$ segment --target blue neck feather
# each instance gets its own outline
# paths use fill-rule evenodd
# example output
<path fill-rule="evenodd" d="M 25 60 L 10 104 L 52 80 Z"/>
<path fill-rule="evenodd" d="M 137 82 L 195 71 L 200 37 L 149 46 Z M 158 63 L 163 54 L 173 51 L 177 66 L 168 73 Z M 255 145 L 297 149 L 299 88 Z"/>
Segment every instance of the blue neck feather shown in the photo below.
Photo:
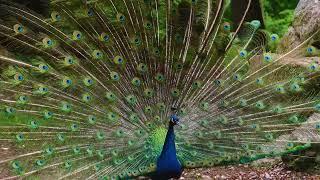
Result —
<path fill-rule="evenodd" d="M 161 154 L 158 159 L 157 164 L 156 179 L 162 179 L 179 178 L 182 172 L 182 167 L 180 163 L 177 158 L 176 154 L 175 139 L 174 131 L 174 127 L 175 126 L 170 123 L 167 133 L 164 145 Z"/>

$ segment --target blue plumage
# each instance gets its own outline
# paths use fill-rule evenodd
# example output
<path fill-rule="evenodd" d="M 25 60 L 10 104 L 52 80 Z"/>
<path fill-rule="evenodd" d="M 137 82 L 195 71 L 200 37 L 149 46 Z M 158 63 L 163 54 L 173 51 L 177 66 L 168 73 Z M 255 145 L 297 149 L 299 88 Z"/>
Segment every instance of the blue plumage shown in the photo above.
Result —
<path fill-rule="evenodd" d="M 159 157 L 158 156 L 156 175 L 157 176 L 153 179 L 161 179 L 178 178 L 181 176 L 182 172 L 182 167 L 176 155 L 175 138 L 174 129 L 174 125 L 175 125 L 179 123 L 179 118 L 176 114 L 172 115 L 171 114 L 169 126 L 166 137 L 164 145 L 161 153 Z"/>

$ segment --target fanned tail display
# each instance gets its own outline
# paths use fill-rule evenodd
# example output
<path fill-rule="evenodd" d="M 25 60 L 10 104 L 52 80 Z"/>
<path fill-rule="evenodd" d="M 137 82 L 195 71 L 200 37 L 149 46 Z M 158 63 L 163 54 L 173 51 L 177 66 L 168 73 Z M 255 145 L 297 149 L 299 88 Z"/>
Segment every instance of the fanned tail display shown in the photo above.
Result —
<path fill-rule="evenodd" d="M 0 11 L 6 12 L 0 23 L 0 44 L 8 50 L 8 54 L 0 54 L 0 108 L 1 112 L 0 127 L 0 143 L 9 145 L 14 153 L 8 157 L 0 157 L 0 167 L 7 167 L 11 170 L 9 178 L 38 176 L 47 179 L 124 179 L 154 172 L 163 167 L 157 167 L 158 158 L 167 146 L 163 146 L 166 140 L 172 138 L 176 157 L 183 167 L 195 167 L 212 166 L 227 163 L 243 163 L 265 157 L 278 155 L 310 146 L 313 143 L 318 143 L 315 137 L 282 139 L 277 138 L 297 130 L 313 131 L 312 136 L 319 136 L 320 121 L 306 121 L 315 112 L 320 111 L 319 91 L 313 85 L 319 81 L 318 65 L 315 61 L 303 66 L 298 66 L 285 60 L 318 55 L 318 50 L 311 45 L 317 31 L 301 44 L 283 54 L 275 54 L 276 45 L 280 42 L 278 35 L 260 29 L 260 21 L 244 22 L 251 0 L 239 26 L 234 26 L 223 16 L 230 5 L 230 1 L 218 0 L 88 0 L 81 1 L 51 0 L 51 16 L 44 17 L 21 6 L 15 5 L 7 1 L 0 0 Z M 172 113 L 172 107 L 177 108 L 176 115 L 180 118 L 179 124 L 172 133 L 168 125 Z"/>

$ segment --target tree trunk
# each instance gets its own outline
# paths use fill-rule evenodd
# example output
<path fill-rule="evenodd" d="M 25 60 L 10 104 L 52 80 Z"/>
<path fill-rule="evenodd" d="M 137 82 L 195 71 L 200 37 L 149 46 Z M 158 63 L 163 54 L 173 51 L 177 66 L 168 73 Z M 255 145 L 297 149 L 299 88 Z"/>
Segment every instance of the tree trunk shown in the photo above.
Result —
<path fill-rule="evenodd" d="M 264 28 L 264 20 L 262 4 L 260 1 L 261 0 L 251 0 L 251 5 L 245 19 L 245 21 L 259 20 L 261 23 L 261 28 Z M 249 0 L 232 0 L 231 5 L 233 22 L 236 27 L 240 24 L 238 23 L 240 23 L 245 11 L 246 11 Z"/>
<path fill-rule="evenodd" d="M 320 1 L 316 0 L 300 0 L 300 1 L 295 11 L 294 21 L 293 22 L 291 27 L 289 27 L 288 31 L 282 39 L 282 40 L 277 50 L 279 54 L 280 53 L 283 53 L 296 47 L 306 40 L 311 36 L 317 31 L 320 29 Z M 319 43 L 318 41 L 320 40 L 319 36 L 315 36 L 313 41 L 312 41 L 308 44 L 313 44 L 319 48 Z"/>

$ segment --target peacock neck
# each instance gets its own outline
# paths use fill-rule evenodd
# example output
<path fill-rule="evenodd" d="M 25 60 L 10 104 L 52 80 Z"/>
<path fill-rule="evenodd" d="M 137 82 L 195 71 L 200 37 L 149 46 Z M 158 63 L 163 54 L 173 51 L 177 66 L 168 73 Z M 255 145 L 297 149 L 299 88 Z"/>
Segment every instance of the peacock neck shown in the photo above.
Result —
<path fill-rule="evenodd" d="M 159 177 L 155 179 L 164 179 L 177 178 L 181 175 L 182 171 L 182 167 L 180 163 L 177 158 L 176 152 L 175 141 L 174 127 L 175 126 L 170 123 L 166 136 L 162 151 L 158 159 L 157 164 L 157 177 Z"/>
<path fill-rule="evenodd" d="M 162 152 L 160 156 L 165 156 L 169 154 L 169 152 L 172 156 L 174 154 L 175 158 L 176 156 L 176 151 L 175 142 L 174 125 L 173 126 L 170 122 L 166 136 L 165 142 L 163 148 Z"/>

